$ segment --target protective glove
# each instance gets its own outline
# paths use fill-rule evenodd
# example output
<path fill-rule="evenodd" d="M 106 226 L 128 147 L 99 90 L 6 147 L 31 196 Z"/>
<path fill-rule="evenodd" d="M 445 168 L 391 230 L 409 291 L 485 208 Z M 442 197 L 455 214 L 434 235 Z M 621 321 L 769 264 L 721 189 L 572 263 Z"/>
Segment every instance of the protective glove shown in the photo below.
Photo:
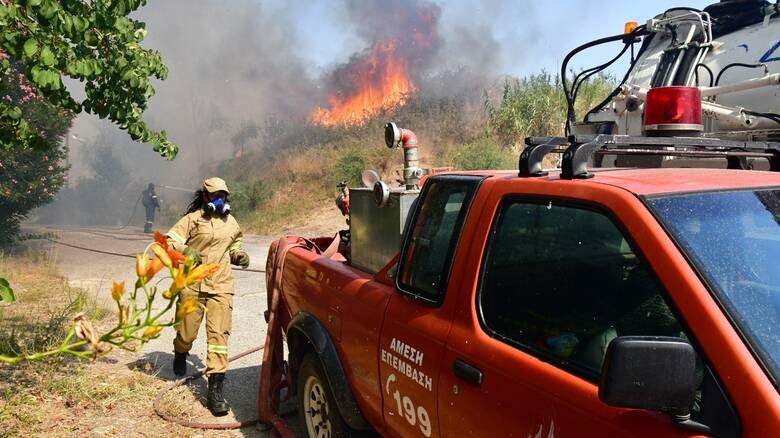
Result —
<path fill-rule="evenodd" d="M 243 268 L 247 268 L 250 263 L 250 259 L 247 253 L 239 250 L 232 253 L 231 258 L 231 263 L 239 266 Z"/>
<path fill-rule="evenodd" d="M 197 250 L 193 248 L 188 246 L 183 252 L 183 255 L 188 258 L 192 258 L 195 264 L 197 265 L 202 263 L 202 257 L 201 253 Z"/>

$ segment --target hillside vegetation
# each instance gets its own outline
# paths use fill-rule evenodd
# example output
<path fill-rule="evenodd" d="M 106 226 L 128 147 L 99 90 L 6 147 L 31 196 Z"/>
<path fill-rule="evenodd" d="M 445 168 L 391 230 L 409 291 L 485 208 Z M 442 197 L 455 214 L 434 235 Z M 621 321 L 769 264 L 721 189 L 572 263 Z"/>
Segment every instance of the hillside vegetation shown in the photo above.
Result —
<path fill-rule="evenodd" d="M 396 184 L 403 161 L 403 152 L 386 149 L 384 142 L 384 124 L 390 120 L 418 135 L 422 167 L 450 167 L 461 170 L 515 168 L 525 136 L 562 135 L 565 121 L 566 103 L 557 77 L 544 73 L 522 78 L 508 78 L 502 83 L 487 89 L 441 97 L 418 93 L 411 95 L 404 106 L 378 114 L 362 125 L 332 128 L 280 120 L 269 121 L 262 127 L 261 146 L 235 159 L 224 162 L 214 169 L 217 174 L 224 175 L 233 189 L 233 210 L 245 229 L 256 233 L 275 234 L 311 215 L 332 207 L 337 184 L 345 180 L 352 186 L 361 186 L 360 173 L 366 169 L 376 169 L 391 186 Z M 582 87 L 577 104 L 577 114 L 583 114 L 610 93 L 616 84 L 610 77 L 599 76 Z"/>

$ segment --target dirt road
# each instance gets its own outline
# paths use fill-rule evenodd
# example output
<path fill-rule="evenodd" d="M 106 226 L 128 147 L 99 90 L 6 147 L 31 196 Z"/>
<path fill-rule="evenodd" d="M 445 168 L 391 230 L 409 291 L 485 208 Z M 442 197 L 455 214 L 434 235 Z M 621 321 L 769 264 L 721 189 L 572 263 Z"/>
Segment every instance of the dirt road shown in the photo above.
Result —
<path fill-rule="evenodd" d="M 45 242 L 41 244 L 41 250 L 48 250 L 62 274 L 67 277 L 71 285 L 92 291 L 108 309 L 113 308 L 110 292 L 112 281 L 125 281 L 129 288 L 135 283 L 135 268 L 133 259 L 112 256 Z M 235 289 L 233 317 L 233 328 L 228 347 L 230 357 L 265 342 L 266 328 L 263 313 L 266 308 L 265 274 L 235 269 L 234 273 Z M 195 387 L 190 389 L 193 409 L 188 414 L 189 420 L 197 422 L 209 422 L 244 421 L 256 418 L 256 403 L 258 383 L 262 353 L 254 353 L 230 364 L 226 382 L 225 396 L 232 408 L 230 416 L 215 419 L 196 397 L 205 395 L 205 380 L 201 379 Z M 83 228 L 35 227 L 39 231 L 55 232 L 61 242 L 104 251 L 133 255 L 142 251 L 152 238 L 135 228 L 120 230 L 105 228 Z M 173 380 L 171 367 L 174 330 L 168 329 L 158 338 L 146 345 L 140 353 L 118 355 L 118 360 L 126 365 L 144 360 L 150 363 L 160 379 Z M 263 270 L 269 245 L 274 238 L 250 235 L 245 237 L 245 248 L 251 259 L 250 269 Z M 205 327 L 201 325 L 201 332 L 191 352 L 188 372 L 205 367 L 206 342 Z M 268 435 L 255 427 L 249 427 L 235 432 L 236 436 L 258 437 Z M 158 298 L 158 305 L 162 307 L 162 298 Z M 160 285 L 167 286 L 168 279 Z"/>

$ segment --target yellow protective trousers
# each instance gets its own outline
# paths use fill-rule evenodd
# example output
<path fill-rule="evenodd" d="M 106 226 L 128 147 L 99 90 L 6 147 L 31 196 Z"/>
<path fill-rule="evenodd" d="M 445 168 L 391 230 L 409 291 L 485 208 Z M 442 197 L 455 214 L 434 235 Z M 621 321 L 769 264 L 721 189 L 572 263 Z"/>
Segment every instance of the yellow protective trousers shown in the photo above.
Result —
<path fill-rule="evenodd" d="M 233 294 L 217 294 L 195 291 L 186 287 L 180 294 L 177 304 L 177 309 L 184 302 L 190 299 L 197 299 L 206 309 L 207 355 L 205 375 L 216 373 L 226 373 L 228 365 L 228 341 L 232 324 Z M 196 337 L 203 318 L 203 308 L 199 309 L 185 316 L 178 328 L 176 337 L 174 341 L 174 350 L 180 353 L 189 352 Z"/>

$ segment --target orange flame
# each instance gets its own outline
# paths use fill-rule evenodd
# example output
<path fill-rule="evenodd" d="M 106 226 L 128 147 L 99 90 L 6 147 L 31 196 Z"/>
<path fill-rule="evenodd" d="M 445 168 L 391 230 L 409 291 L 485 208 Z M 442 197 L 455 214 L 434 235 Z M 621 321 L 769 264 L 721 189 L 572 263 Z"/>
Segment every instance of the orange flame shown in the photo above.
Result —
<path fill-rule="evenodd" d="M 353 125 L 362 123 L 382 110 L 394 108 L 404 104 L 408 95 L 416 90 L 415 85 L 409 75 L 406 60 L 397 54 L 398 43 L 394 40 L 389 40 L 373 46 L 369 55 L 353 64 L 345 71 L 350 77 L 354 90 L 347 93 L 340 91 L 328 97 L 329 108 L 316 107 L 311 115 L 312 121 L 318 124 L 327 126 L 344 125 Z"/>

